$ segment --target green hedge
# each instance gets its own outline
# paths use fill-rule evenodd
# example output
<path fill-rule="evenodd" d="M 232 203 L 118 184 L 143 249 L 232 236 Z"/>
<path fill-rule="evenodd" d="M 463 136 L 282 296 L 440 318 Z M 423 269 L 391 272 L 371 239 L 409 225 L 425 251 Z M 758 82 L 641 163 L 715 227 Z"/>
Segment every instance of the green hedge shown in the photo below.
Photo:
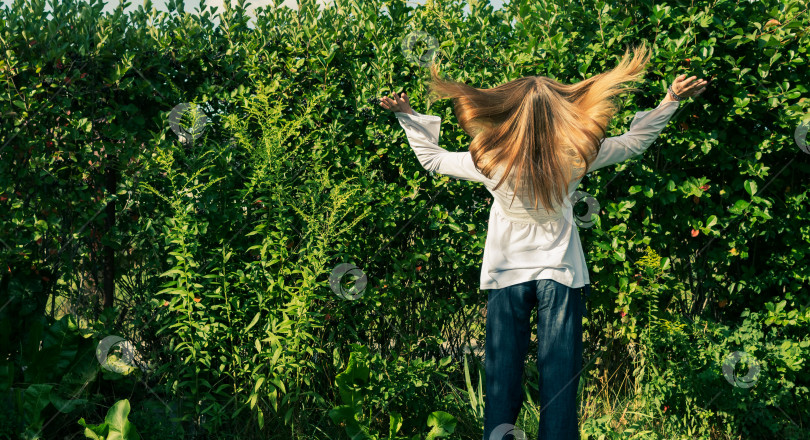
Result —
<path fill-rule="evenodd" d="M 344 427 L 326 414 L 343 403 L 335 378 L 348 367 L 353 343 L 373 348 L 376 378 L 370 377 L 354 424 L 386 436 L 400 413 L 398 436 L 425 434 L 480 438 L 480 421 L 449 399 L 445 381 L 463 385 L 458 366 L 465 337 L 484 338 L 480 309 L 487 301 L 478 284 L 489 203 L 484 187 L 425 172 L 416 160 L 395 117 L 375 104 L 382 93 L 407 90 L 416 110 L 442 116 L 442 148 L 461 152 L 470 140 L 455 120 L 451 102 L 425 103 L 427 70 L 402 44 L 422 31 L 436 39 L 433 49 L 443 74 L 479 87 L 491 87 L 524 75 L 542 75 L 571 83 L 614 67 L 626 47 L 645 39 L 654 49 L 641 92 L 626 97 L 608 135 L 624 133 L 634 113 L 657 106 L 672 79 L 682 73 L 714 80 L 700 98 L 683 102 L 666 129 L 644 155 L 587 176 L 580 187 L 600 203 L 595 225 L 580 230 L 594 292 L 588 305 L 583 396 L 590 396 L 601 378 L 623 370 L 634 385 L 610 385 L 647 403 L 648 418 L 583 412 L 583 435 L 621 436 L 622 429 L 648 430 L 656 438 L 738 438 L 801 438 L 810 404 L 807 369 L 808 291 L 808 154 L 800 148 L 808 124 L 807 7 L 801 1 L 717 2 L 515 2 L 499 10 L 475 1 L 464 18 L 462 2 L 434 2 L 415 8 L 402 1 L 339 0 L 335 8 L 258 8 L 258 19 L 247 16 L 244 2 L 223 11 L 169 1 L 167 15 L 148 3 L 129 13 L 101 14 L 102 2 L 17 0 L 0 10 L 0 116 L 0 304 L 0 372 L 8 415 L 0 430 L 47 438 L 80 431 L 78 419 L 101 420 L 122 393 L 133 393 L 131 419 L 144 438 L 182 431 L 190 438 L 343 438 Z M 141 367 L 126 376 L 88 365 L 82 351 L 113 334 L 133 343 Z M 63 368 L 81 364 L 86 388 L 63 381 L 73 399 L 50 398 L 22 367 L 58 359 Z M 736 350 L 753 356 L 761 366 L 754 388 L 733 387 L 723 376 L 722 363 Z M 369 283 L 355 300 L 334 293 L 329 277 L 342 262 L 357 266 Z M 197 131 L 171 111 L 184 103 L 205 113 L 205 126 Z M 48 334 L 66 334 L 71 344 L 48 343 Z M 530 350 L 528 381 L 531 394 L 534 352 Z"/>

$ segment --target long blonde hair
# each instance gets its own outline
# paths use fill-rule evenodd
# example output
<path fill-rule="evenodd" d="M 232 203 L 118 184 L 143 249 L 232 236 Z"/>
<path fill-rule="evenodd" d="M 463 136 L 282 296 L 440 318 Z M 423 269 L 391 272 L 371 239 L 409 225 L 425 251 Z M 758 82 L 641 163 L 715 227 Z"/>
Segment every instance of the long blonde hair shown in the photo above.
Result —
<path fill-rule="evenodd" d="M 564 84 L 545 76 L 526 76 L 489 89 L 475 88 L 461 82 L 439 79 L 436 64 L 431 65 L 431 78 L 428 82 L 429 98 L 443 99 L 452 98 L 455 113 L 460 125 L 473 139 L 469 148 L 473 161 L 480 172 L 491 179 L 496 169 L 505 167 L 505 172 L 494 189 L 500 187 L 507 178 L 529 183 L 536 210 L 538 201 L 551 213 L 562 203 L 574 168 L 581 168 L 580 179 L 597 155 L 608 124 L 620 108 L 612 99 L 621 94 L 641 90 L 623 84 L 641 79 L 651 55 L 643 41 L 641 47 L 634 47 L 632 59 L 628 49 L 617 67 L 574 84 Z M 510 177 L 510 173 L 514 168 L 516 173 Z"/>

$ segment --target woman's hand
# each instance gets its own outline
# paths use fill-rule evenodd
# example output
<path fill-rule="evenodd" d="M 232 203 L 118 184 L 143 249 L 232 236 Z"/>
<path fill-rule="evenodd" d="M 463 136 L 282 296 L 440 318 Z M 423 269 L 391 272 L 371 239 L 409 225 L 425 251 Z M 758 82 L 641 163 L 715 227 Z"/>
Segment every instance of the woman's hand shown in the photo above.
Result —
<path fill-rule="evenodd" d="M 682 98 L 694 97 L 700 95 L 706 88 L 708 81 L 702 79 L 694 81 L 697 77 L 693 76 L 687 79 L 685 74 L 681 74 L 680 76 L 676 77 L 671 86 L 673 92 Z"/>
<path fill-rule="evenodd" d="M 406 93 L 404 91 L 400 96 L 395 93 L 391 93 L 394 97 L 393 99 L 386 96 L 381 98 L 380 102 L 380 106 L 384 108 L 393 112 L 402 112 L 410 114 L 415 114 L 411 107 L 409 103 L 409 99 Z"/>

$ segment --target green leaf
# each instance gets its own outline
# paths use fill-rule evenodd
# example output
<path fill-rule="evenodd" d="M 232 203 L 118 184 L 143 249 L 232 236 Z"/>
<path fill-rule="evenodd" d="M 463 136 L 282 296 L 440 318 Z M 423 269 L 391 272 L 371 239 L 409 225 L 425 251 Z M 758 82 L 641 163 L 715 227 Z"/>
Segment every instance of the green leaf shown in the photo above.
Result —
<path fill-rule="evenodd" d="M 172 274 L 185 275 L 185 274 L 186 273 L 179 269 L 171 269 L 159 275 L 159 277 L 162 277 L 167 276 Z"/>
<path fill-rule="evenodd" d="M 74 411 L 78 408 L 88 403 L 87 399 L 66 399 L 56 393 L 50 393 L 50 401 L 53 406 L 59 411 L 66 414 Z"/>
<path fill-rule="evenodd" d="M 130 404 L 127 398 L 116 402 L 109 410 L 105 419 L 105 423 L 109 425 L 109 433 L 106 440 L 139 440 L 140 437 L 132 423 L 127 419 L 130 412 Z"/>
<path fill-rule="evenodd" d="M 108 427 L 107 423 L 103 423 L 98 425 L 90 425 L 85 422 L 84 418 L 81 418 L 77 423 L 85 428 L 84 435 L 88 438 L 95 440 L 105 440 L 106 435 Z"/>
<path fill-rule="evenodd" d="M 256 313 L 252 320 L 244 330 L 246 332 L 252 328 L 258 321 L 261 315 L 261 311 L 260 311 Z"/>
<path fill-rule="evenodd" d="M 403 421 L 403 417 L 399 413 L 394 411 L 390 411 L 389 435 L 389 439 L 394 439 L 396 435 L 402 427 Z"/>
<path fill-rule="evenodd" d="M 346 426 L 346 432 L 351 439 L 358 440 L 370 438 L 365 430 L 359 424 L 356 417 L 362 410 L 358 407 L 354 407 L 350 405 L 340 405 L 329 411 L 329 416 L 336 425 L 339 425 L 342 421 Z"/>
<path fill-rule="evenodd" d="M 46 384 L 32 384 L 25 389 L 23 403 L 23 410 L 29 420 L 39 420 L 41 411 L 50 403 L 50 393 L 52 389 L 52 385 Z"/>
<path fill-rule="evenodd" d="M 703 142 L 701 146 L 701 150 L 703 154 L 707 154 L 711 151 L 712 145 L 710 142 Z"/>
<path fill-rule="evenodd" d="M 258 394 L 254 392 L 255 393 L 251 393 L 248 400 L 250 410 L 251 408 L 252 410 L 255 406 L 257 402 L 258 396 Z"/>
<path fill-rule="evenodd" d="M 336 382 L 342 399 L 344 403 L 352 405 L 362 399 L 361 394 L 355 388 L 359 385 L 363 385 L 369 381 L 370 369 L 361 358 L 362 354 L 353 351 L 350 356 L 349 362 L 346 370 L 336 376 Z"/>
<path fill-rule="evenodd" d="M 467 386 L 467 390 L 471 403 L 475 406 L 477 403 L 478 399 L 476 399 L 475 391 L 472 385 L 469 372 L 469 368 L 466 355 L 464 358 L 464 363 L 465 381 Z"/>
<path fill-rule="evenodd" d="M 275 411 L 278 411 L 278 390 L 274 388 L 269 394 L 268 392 L 268 397 L 270 400 L 272 406 Z"/>
<path fill-rule="evenodd" d="M 731 213 L 739 215 L 740 214 L 748 207 L 749 204 L 750 203 L 744 200 L 738 200 L 733 206 L 728 209 Z"/>
<path fill-rule="evenodd" d="M 455 418 L 447 412 L 441 411 L 434 411 L 428 416 L 427 425 L 432 428 L 427 436 L 427 440 L 430 440 L 441 437 L 447 437 L 454 432 L 457 422 Z"/>
<path fill-rule="evenodd" d="M 757 190 L 757 185 L 755 181 L 751 180 L 747 180 L 744 184 L 745 189 L 752 197 Z"/>
<path fill-rule="evenodd" d="M 256 383 L 254 387 L 254 393 L 257 393 L 259 389 L 264 382 L 266 377 L 262 376 L 256 381 Z"/>
<path fill-rule="evenodd" d="M 439 363 L 439 367 L 443 367 L 447 365 L 452 361 L 451 356 L 447 355 L 449 356 L 443 357 L 445 358 L 440 359 Z"/>

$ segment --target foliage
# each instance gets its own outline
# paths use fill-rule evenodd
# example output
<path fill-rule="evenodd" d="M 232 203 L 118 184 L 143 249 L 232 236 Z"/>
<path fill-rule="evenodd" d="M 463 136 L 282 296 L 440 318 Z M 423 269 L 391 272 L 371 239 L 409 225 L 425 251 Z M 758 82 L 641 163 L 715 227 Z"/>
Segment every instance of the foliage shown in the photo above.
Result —
<path fill-rule="evenodd" d="M 343 404 L 330 410 L 329 415 L 335 424 L 345 426 L 346 432 L 351 439 L 385 439 L 392 440 L 407 439 L 416 440 L 422 438 L 418 433 L 411 437 L 398 435 L 403 426 L 403 417 L 400 411 L 388 410 L 389 426 L 379 434 L 375 425 L 380 422 L 378 418 L 393 401 L 393 406 L 398 406 L 400 394 L 404 395 L 406 401 L 414 401 L 407 396 L 412 392 L 412 387 L 424 387 L 418 370 L 414 373 L 406 370 L 410 377 L 400 377 L 404 371 L 397 361 L 397 370 L 392 372 L 397 380 L 389 379 L 388 371 L 380 371 L 377 367 L 388 367 L 377 354 L 370 356 L 367 347 L 353 345 L 348 365 L 345 370 L 336 376 L 335 384 Z M 427 434 L 427 439 L 446 437 L 455 431 L 456 421 L 453 416 L 443 411 L 434 411 L 427 415 L 427 425 L 431 428 Z M 422 363 L 413 361 L 413 366 L 419 369 L 429 369 L 435 366 L 434 362 Z M 394 394 L 390 401 L 384 403 L 383 408 L 377 409 L 381 400 L 386 399 L 389 394 Z M 448 356 L 439 362 L 439 367 L 445 367 L 451 360 Z M 422 408 L 406 408 L 418 416 Z M 416 426 L 405 426 L 405 431 L 413 431 Z M 397 389 L 401 383 L 405 389 Z M 372 405 L 366 409 L 367 403 Z"/>
<path fill-rule="evenodd" d="M 98 376 L 99 366 L 94 355 L 94 341 L 80 333 L 72 316 L 67 315 L 49 325 L 44 315 L 40 315 L 38 320 L 32 322 L 19 345 L 20 349 L 14 353 L 11 360 L 2 359 L 2 393 L 6 407 L 2 410 L 12 424 L 4 434 L 16 433 L 27 439 L 42 438 L 43 429 L 57 417 L 63 418 L 81 409 L 88 403 L 89 394 L 84 388 Z"/>
<path fill-rule="evenodd" d="M 79 424 L 85 428 L 84 434 L 87 438 L 95 440 L 139 440 L 140 436 L 135 427 L 128 419 L 130 411 L 130 403 L 126 398 L 115 403 L 108 411 L 104 422 L 98 425 L 87 424 L 83 418 L 79 420 Z"/>
<path fill-rule="evenodd" d="M 393 117 L 378 107 L 375 98 L 392 91 L 407 91 L 416 110 L 442 116 L 441 147 L 462 152 L 470 141 L 453 116 L 452 101 L 426 102 L 426 72 L 401 46 L 414 31 L 437 37 L 434 56 L 444 74 L 477 87 L 491 87 L 525 75 L 545 75 L 564 82 L 578 81 L 614 67 L 627 45 L 651 40 L 655 51 L 640 93 L 628 96 L 606 134 L 621 135 L 636 112 L 657 106 L 671 80 L 681 73 L 714 79 L 700 99 L 684 101 L 656 142 L 642 156 L 586 176 L 581 185 L 601 205 L 594 227 L 579 230 L 593 286 L 586 322 L 583 435 L 670 438 L 800 438 L 808 411 L 807 348 L 808 254 L 807 161 L 793 137 L 808 119 L 807 8 L 801 1 L 630 2 L 513 2 L 497 12 L 483 2 L 432 2 L 415 8 L 403 1 L 340 0 L 325 10 L 306 0 L 297 12 L 287 8 L 260 8 L 249 18 L 244 0 L 215 11 L 203 2 L 192 12 L 173 0 L 159 13 L 149 1 L 132 12 L 101 13 L 102 1 L 15 0 L 0 10 L 0 273 L 0 374 L 7 435 L 64 437 L 76 433 L 76 419 L 100 420 L 94 408 L 110 408 L 125 391 L 142 435 L 197 438 L 338 438 L 348 429 L 326 420 L 334 408 L 374 435 L 401 435 L 421 435 L 426 425 L 462 439 L 480 437 L 480 395 L 453 362 L 483 323 L 477 313 L 487 296 L 477 289 L 488 216 L 487 192 L 478 185 L 424 172 Z M 105 335 L 121 335 L 137 349 L 140 366 L 125 376 L 100 370 L 92 349 Z M 748 352 L 762 367 L 753 388 L 734 387 L 723 376 L 722 362 L 734 351 Z M 337 377 L 347 372 L 353 360 L 370 369 L 363 402 L 347 403 Z M 358 299 L 337 296 L 329 275 L 341 262 L 358 266 L 340 284 L 367 280 Z M 172 119 L 180 103 L 202 111 L 207 122 Z M 355 419 L 353 415 L 383 410 L 389 421 Z M 451 396 L 466 383 L 469 399 Z M 530 349 L 528 382 L 536 352 Z"/>

